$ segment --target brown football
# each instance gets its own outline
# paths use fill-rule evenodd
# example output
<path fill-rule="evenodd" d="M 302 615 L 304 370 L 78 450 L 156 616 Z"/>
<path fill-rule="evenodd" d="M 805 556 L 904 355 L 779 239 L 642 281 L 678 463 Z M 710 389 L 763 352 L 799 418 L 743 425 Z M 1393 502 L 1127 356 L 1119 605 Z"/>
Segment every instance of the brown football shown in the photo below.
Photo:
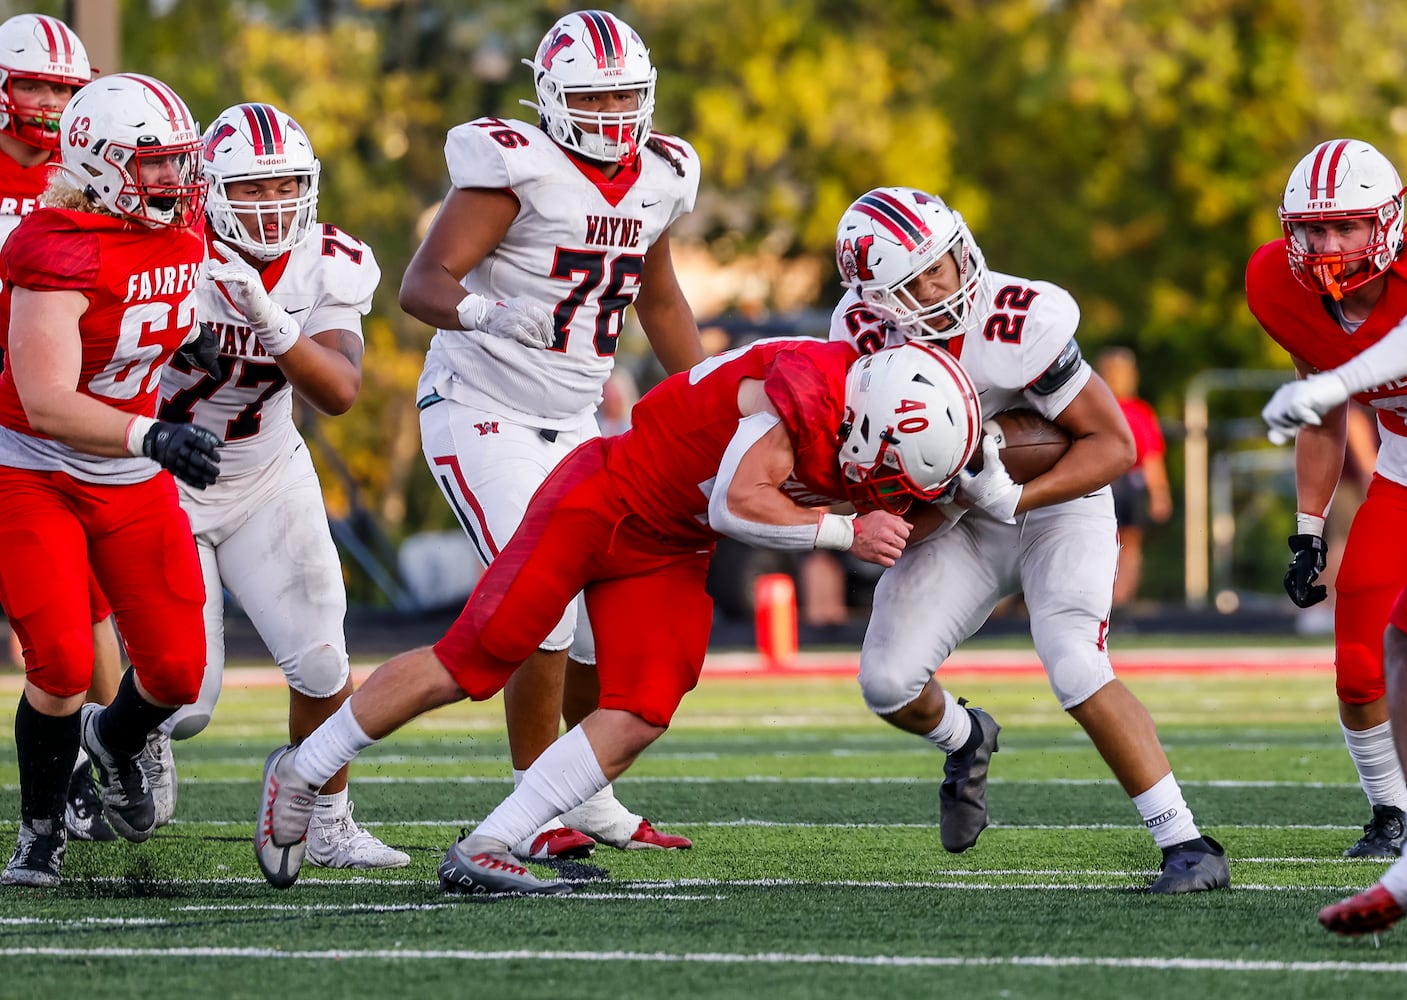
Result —
<path fill-rule="evenodd" d="M 1071 442 L 1069 433 L 1032 409 L 1012 409 L 998 413 L 991 418 L 1000 428 L 1002 437 L 1000 456 L 1013 480 L 1019 484 L 1023 484 L 1047 472 L 1069 449 Z M 980 445 L 968 467 L 975 472 L 980 471 L 983 463 L 983 454 Z"/>

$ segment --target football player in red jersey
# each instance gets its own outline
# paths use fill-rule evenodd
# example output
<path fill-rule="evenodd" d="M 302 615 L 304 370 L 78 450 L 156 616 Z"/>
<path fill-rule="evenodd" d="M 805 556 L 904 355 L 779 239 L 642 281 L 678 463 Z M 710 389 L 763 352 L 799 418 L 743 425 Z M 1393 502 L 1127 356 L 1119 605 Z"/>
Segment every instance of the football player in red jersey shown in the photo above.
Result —
<path fill-rule="evenodd" d="M 439 869 L 441 886 L 449 892 L 561 892 L 565 884 L 538 880 L 514 860 L 509 849 L 547 819 L 590 798 L 665 731 L 682 697 L 698 683 L 711 627 L 713 609 L 703 586 L 715 540 L 722 534 L 775 549 L 838 549 L 881 565 L 893 565 L 911 532 L 902 516 L 913 500 L 933 501 L 975 450 L 980 421 L 975 392 L 962 370 L 942 353 L 917 345 L 867 358 L 846 375 L 855 353 L 847 344 L 772 340 L 718 356 L 664 381 L 638 403 L 629 433 L 583 443 L 558 465 L 534 496 L 519 530 L 483 576 L 458 620 L 436 645 L 405 653 L 383 665 L 333 717 L 297 747 L 283 747 L 269 756 L 254 848 L 269 882 L 284 888 L 296 879 L 311 813 L 309 793 L 364 749 L 425 711 L 469 697 L 480 701 L 498 692 L 582 590 L 594 618 L 600 656 L 600 706 L 543 752 L 508 799 L 451 847 Z M 854 520 L 824 510 L 849 498 L 870 511 Z"/>
<path fill-rule="evenodd" d="M 44 193 L 44 205 L 24 219 L 0 252 L 5 278 L 0 310 L 9 361 L 0 377 L 0 488 L 7 516 L 0 525 L 0 597 L 27 649 L 25 686 L 15 721 L 21 795 L 19 841 L 0 883 L 44 887 L 58 886 L 65 847 L 64 796 L 80 742 L 99 771 L 106 819 L 126 840 L 144 841 L 154 829 L 154 803 L 137 759 L 151 730 L 198 692 L 204 659 L 203 590 L 194 542 L 168 472 L 194 484 L 213 484 L 218 472 L 218 437 L 201 428 L 155 421 L 160 371 L 175 352 L 195 340 L 195 284 L 205 249 L 196 229 L 206 189 L 199 173 L 199 136 L 193 116 L 172 89 L 151 77 L 120 73 L 90 84 L 70 101 L 59 122 L 63 165 Z M 90 571 L 112 604 L 133 661 L 109 707 L 82 703 L 91 680 Z"/>
<path fill-rule="evenodd" d="M 1353 518 L 1335 585 L 1335 669 L 1341 728 L 1372 813 L 1361 838 L 1344 852 L 1351 857 L 1398 857 L 1407 831 L 1407 786 L 1394 746 L 1384 683 L 1383 636 L 1392 605 L 1407 582 L 1407 390 L 1387 351 L 1400 350 L 1387 336 L 1407 315 L 1407 264 L 1403 264 L 1403 186 L 1395 167 L 1374 146 L 1360 140 L 1336 139 L 1319 144 L 1293 168 L 1280 210 L 1285 236 L 1256 250 L 1248 265 L 1246 280 L 1248 306 L 1269 335 L 1289 353 L 1301 379 L 1279 390 L 1263 412 L 1275 438 L 1286 440 L 1295 432 L 1297 515 L 1284 587 L 1295 605 L 1308 608 L 1327 597 L 1326 587 L 1315 582 L 1325 563 L 1324 521 L 1344 466 L 1347 402 L 1350 396 L 1375 409 L 1382 437 L 1375 471 L 1365 499 Z"/>
<path fill-rule="evenodd" d="M 404 275 L 399 301 L 407 313 L 437 328 L 418 388 L 423 449 L 427 463 L 483 566 L 489 565 L 519 525 L 532 494 L 555 465 L 580 442 L 599 433 L 593 415 L 612 367 L 627 308 L 632 307 L 665 372 L 680 372 L 704 358 L 695 320 L 676 279 L 670 251 L 670 228 L 694 206 L 699 180 L 698 156 L 685 140 L 652 130 L 656 73 L 641 37 L 611 12 L 586 10 L 564 15 L 548 30 L 531 61 L 536 97 L 534 122 L 483 117 L 452 128 L 444 153 L 453 185 Z M 559 734 L 564 714 L 569 727 L 596 707 L 595 652 L 590 623 L 576 600 L 507 686 L 504 701 L 515 781 Z M 555 819 L 514 848 L 521 858 L 589 856 L 597 840 L 622 849 L 688 848 L 689 840 L 659 830 L 616 800 L 609 785 L 570 816 Z"/>

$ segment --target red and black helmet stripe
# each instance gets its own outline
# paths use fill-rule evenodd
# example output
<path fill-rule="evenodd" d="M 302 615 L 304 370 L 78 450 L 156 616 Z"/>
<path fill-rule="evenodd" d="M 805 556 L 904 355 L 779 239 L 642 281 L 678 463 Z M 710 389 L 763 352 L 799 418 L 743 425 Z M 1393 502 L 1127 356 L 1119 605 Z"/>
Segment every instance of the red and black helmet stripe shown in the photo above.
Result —
<path fill-rule="evenodd" d="M 39 15 L 37 19 L 45 34 L 49 52 L 49 62 L 59 64 L 72 64 L 74 56 L 74 38 L 64 24 L 56 19 L 50 17 Z"/>
<path fill-rule="evenodd" d="M 598 69 L 619 68 L 624 64 L 626 48 L 617 28 L 615 19 L 601 11 L 589 10 L 578 13 L 587 27 Z"/>
<path fill-rule="evenodd" d="M 249 125 L 254 154 L 257 157 L 284 155 L 284 139 L 275 110 L 268 105 L 251 103 L 240 106 Z"/>
<path fill-rule="evenodd" d="M 1318 147 L 1311 171 L 1309 196 L 1311 200 L 1321 199 L 1331 200 L 1336 197 L 1336 176 L 1338 168 L 1349 142 L 1347 139 L 1336 142 L 1325 142 Z M 1321 169 L 1327 155 L 1328 159 L 1327 172 L 1321 178 Z"/>
<path fill-rule="evenodd" d="M 899 200 L 884 191 L 872 191 L 863 196 L 854 204 L 853 208 L 881 225 L 908 250 L 912 251 L 933 235 L 922 218 Z"/>

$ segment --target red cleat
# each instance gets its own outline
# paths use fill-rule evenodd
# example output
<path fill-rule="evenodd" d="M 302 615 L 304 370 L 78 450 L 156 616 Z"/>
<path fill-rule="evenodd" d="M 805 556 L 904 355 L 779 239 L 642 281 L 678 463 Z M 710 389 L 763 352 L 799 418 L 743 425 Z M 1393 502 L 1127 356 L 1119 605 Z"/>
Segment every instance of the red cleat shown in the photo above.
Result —
<path fill-rule="evenodd" d="M 553 859 L 578 860 L 591 857 L 597 843 L 589 836 L 569 827 L 560 826 L 540 832 L 533 840 L 530 851 L 526 860 L 544 860 Z"/>
<path fill-rule="evenodd" d="M 664 833 L 656 830 L 648 819 L 643 819 L 630 839 L 623 847 L 627 850 L 650 849 L 690 849 L 693 843 L 686 837 Z"/>
<path fill-rule="evenodd" d="M 1403 908 L 1384 886 L 1377 884 L 1363 892 L 1322 909 L 1318 915 L 1319 923 L 1328 930 L 1343 935 L 1354 935 L 1378 932 L 1389 928 L 1405 915 Z"/>

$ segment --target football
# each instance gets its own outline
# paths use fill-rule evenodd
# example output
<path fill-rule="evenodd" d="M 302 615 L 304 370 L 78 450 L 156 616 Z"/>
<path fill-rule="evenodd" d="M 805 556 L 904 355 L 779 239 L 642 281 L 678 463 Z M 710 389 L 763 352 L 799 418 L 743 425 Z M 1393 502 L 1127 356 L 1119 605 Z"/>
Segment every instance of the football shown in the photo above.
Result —
<path fill-rule="evenodd" d="M 1003 463 L 1016 483 L 1023 484 L 1048 471 L 1069 449 L 1071 442 L 1070 436 L 1063 428 L 1031 409 L 1011 409 L 996 414 L 989 420 L 999 427 L 999 452 Z M 980 445 L 968 467 L 973 472 L 981 471 L 983 455 Z"/>

